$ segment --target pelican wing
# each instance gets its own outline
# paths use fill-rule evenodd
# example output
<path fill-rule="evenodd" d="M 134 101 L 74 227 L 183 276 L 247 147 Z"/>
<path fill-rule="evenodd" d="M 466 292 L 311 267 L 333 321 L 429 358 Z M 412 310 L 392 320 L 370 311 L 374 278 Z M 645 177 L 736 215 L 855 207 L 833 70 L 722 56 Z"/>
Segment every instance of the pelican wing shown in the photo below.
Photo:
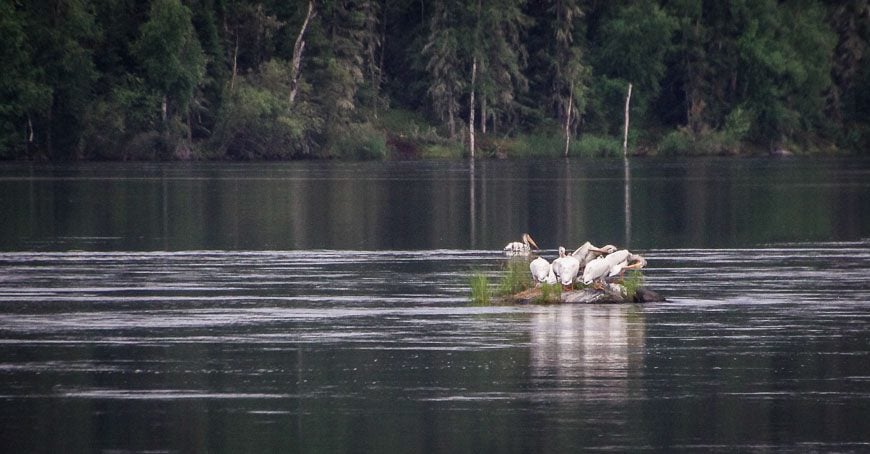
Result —
<path fill-rule="evenodd" d="M 557 259 L 552 262 L 551 266 L 551 270 L 557 278 L 561 275 L 562 265 L 562 264 L 559 259 Z"/>
<path fill-rule="evenodd" d="M 538 257 L 530 263 L 529 267 L 533 278 L 537 282 L 543 282 L 547 280 L 548 275 L 552 273 L 551 269 L 551 265 L 546 260 L 541 257 Z"/>
<path fill-rule="evenodd" d="M 618 250 L 612 245 L 607 245 L 601 248 L 595 246 L 587 241 L 571 254 L 573 256 L 579 260 L 581 269 L 585 267 L 591 261 L 598 257 L 605 256 Z"/>
<path fill-rule="evenodd" d="M 619 250 L 615 252 L 604 257 L 604 261 L 605 259 L 611 268 L 612 267 L 626 261 L 631 254 L 628 250 Z"/>
<path fill-rule="evenodd" d="M 566 256 L 564 259 L 563 269 L 563 273 L 561 277 L 561 283 L 564 285 L 571 285 L 576 278 L 579 272 L 580 266 L 579 261 L 575 258 L 571 256 Z"/>
<path fill-rule="evenodd" d="M 520 242 L 510 242 L 504 247 L 504 251 L 508 251 L 513 252 L 521 250 L 524 248 L 524 244 Z"/>
<path fill-rule="evenodd" d="M 563 285 L 570 285 L 578 275 L 580 266 L 579 261 L 575 258 L 569 255 L 554 260 L 553 265 L 554 272 L 555 274 Z"/>
<path fill-rule="evenodd" d="M 519 242 L 513 242 L 507 244 L 503 249 L 505 254 L 509 256 L 524 256 L 529 255 L 530 251 L 529 246 L 523 243 Z"/>
<path fill-rule="evenodd" d="M 590 242 L 587 241 L 573 252 L 574 253 L 570 254 L 576 258 L 580 259 L 586 256 L 590 251 L 593 246 Z"/>
<path fill-rule="evenodd" d="M 611 266 L 605 257 L 599 257 L 589 262 L 584 269 L 582 280 L 587 285 L 592 284 L 595 280 L 603 278 L 609 271 L 612 265 Z"/>

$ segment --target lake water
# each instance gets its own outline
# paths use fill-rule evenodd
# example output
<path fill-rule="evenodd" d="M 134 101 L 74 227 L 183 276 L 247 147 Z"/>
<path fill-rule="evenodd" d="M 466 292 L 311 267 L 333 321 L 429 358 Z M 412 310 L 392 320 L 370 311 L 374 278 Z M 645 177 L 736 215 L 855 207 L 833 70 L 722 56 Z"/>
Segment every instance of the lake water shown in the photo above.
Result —
<path fill-rule="evenodd" d="M 2 165 L 0 178 L 0 449 L 10 452 L 573 452 L 584 450 L 810 451 L 867 452 L 870 442 L 870 159 L 650 159 L 630 161 L 516 161 L 347 163 Z M 507 259 L 498 250 L 529 231 L 552 259 L 559 244 L 572 248 L 586 240 L 630 246 L 647 257 L 646 283 L 670 300 L 649 305 L 470 306 L 468 274 L 479 270 L 495 278 Z"/>

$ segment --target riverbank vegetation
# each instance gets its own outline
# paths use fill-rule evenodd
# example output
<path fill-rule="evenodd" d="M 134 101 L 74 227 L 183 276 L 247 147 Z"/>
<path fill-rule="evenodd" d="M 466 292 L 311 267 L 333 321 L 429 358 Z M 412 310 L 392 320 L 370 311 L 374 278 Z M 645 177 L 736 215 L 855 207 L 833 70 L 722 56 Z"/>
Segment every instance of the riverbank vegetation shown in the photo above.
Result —
<path fill-rule="evenodd" d="M 631 82 L 629 150 L 632 154 L 732 154 L 773 151 L 866 153 L 870 146 L 870 7 L 867 2 L 744 0 L 721 2 L 693 0 L 649 0 L 602 2 L 583 0 L 283 0 L 62 0 L 0 2 L 3 74 L 0 78 L 0 158 L 66 160 L 234 159 L 239 160 L 328 158 L 369 159 L 466 156 L 473 151 L 481 157 L 621 155 L 626 90 Z"/>

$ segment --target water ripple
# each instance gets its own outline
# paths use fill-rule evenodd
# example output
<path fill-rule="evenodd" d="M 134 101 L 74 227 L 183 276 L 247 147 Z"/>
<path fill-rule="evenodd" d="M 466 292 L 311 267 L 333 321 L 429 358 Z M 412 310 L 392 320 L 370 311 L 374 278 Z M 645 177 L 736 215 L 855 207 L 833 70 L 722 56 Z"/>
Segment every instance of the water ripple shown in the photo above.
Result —
<path fill-rule="evenodd" d="M 12 428 L 28 402 L 45 400 L 70 405 L 83 402 L 117 405 L 156 404 L 154 414 L 202 402 L 227 413 L 278 424 L 288 417 L 303 419 L 315 414 L 327 420 L 440 411 L 461 415 L 492 411 L 488 416 L 534 422 L 532 429 L 546 434 L 547 426 L 586 427 L 594 414 L 596 428 L 615 435 L 602 449 L 776 449 L 768 431 L 744 444 L 719 443 L 715 436 L 660 438 L 676 423 L 699 424 L 715 435 L 717 427 L 735 427 L 738 432 L 798 421 L 809 434 L 797 449 L 861 450 L 868 442 L 853 425 L 870 400 L 870 285 L 870 241 L 847 243 L 776 245 L 750 249 L 661 249 L 641 251 L 648 259 L 645 283 L 669 298 L 668 302 L 645 305 L 511 306 L 477 307 L 468 303 L 468 277 L 472 269 L 496 278 L 507 260 L 497 251 L 245 251 L 0 253 L 0 384 L 10 411 L 0 416 Z M 851 438 L 831 443 L 830 428 L 851 434 Z M 625 427 L 650 427 L 648 432 Z"/>

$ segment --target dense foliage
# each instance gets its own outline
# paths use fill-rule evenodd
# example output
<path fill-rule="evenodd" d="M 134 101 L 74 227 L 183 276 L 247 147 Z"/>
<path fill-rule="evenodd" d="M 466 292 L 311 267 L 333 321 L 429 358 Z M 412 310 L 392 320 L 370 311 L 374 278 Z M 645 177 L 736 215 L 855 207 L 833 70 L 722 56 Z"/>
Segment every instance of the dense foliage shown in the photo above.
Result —
<path fill-rule="evenodd" d="M 538 137 L 555 153 L 618 152 L 626 88 L 632 82 L 632 148 L 662 153 L 715 153 L 777 149 L 866 152 L 870 146 L 870 57 L 867 50 L 870 7 L 867 0 L 742 0 L 720 1 L 692 0 L 280 0 L 3 0 L 0 4 L 0 59 L 5 64 L 0 80 L 0 157 L 39 159 L 184 159 L 189 158 L 272 159 L 333 156 L 380 158 L 390 153 L 416 153 L 423 142 L 433 150 L 459 148 L 476 129 L 484 152 L 509 152 Z"/>

